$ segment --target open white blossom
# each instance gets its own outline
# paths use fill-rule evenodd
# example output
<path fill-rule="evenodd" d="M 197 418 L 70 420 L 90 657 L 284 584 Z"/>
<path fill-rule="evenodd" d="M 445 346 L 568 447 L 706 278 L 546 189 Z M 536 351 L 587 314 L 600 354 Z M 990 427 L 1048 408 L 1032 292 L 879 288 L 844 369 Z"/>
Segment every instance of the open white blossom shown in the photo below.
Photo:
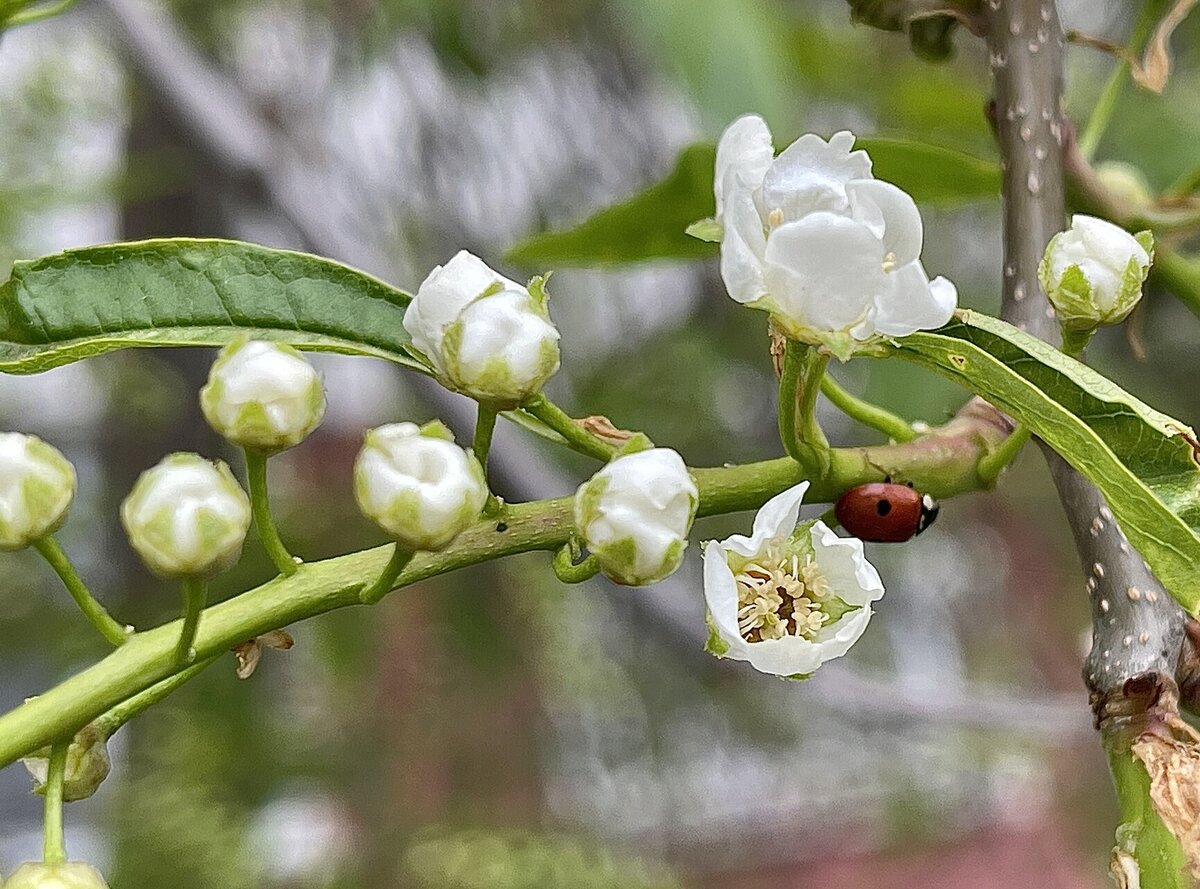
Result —
<path fill-rule="evenodd" d="M 46 864 L 38 862 L 28 862 L 17 869 L 3 885 L 5 889 L 108 889 L 108 885 L 99 872 L 90 865 L 80 862 L 72 862 L 60 864 Z"/>
<path fill-rule="evenodd" d="M 1116 324 L 1125 319 L 1140 300 L 1143 284 L 1149 272 L 1153 256 L 1153 238 L 1149 231 L 1131 235 L 1119 226 L 1098 218 L 1077 214 L 1072 217 L 1071 228 L 1051 237 L 1039 268 L 1039 276 L 1045 292 L 1055 308 L 1060 323 L 1068 330 L 1090 330 L 1100 325 Z"/>
<path fill-rule="evenodd" d="M 415 345 L 450 387 L 481 401 L 515 405 L 536 393 L 559 368 L 559 333 L 549 318 L 543 281 L 535 278 L 528 288 L 496 273 L 481 260 L 465 250 L 428 274 L 406 311 L 403 323 Z"/>
<path fill-rule="evenodd" d="M 18 433 L 0 433 L 0 550 L 19 550 L 53 532 L 64 522 L 74 497 L 76 486 L 76 475 L 73 467 L 59 451 L 35 436 Z"/>
<path fill-rule="evenodd" d="M 923 222 L 913 199 L 899 187 L 872 178 L 870 158 L 864 150 L 852 151 L 855 136 L 843 130 L 827 141 L 814 134 L 805 134 L 774 158 L 771 131 L 760 117 L 749 115 L 734 121 L 722 136 L 717 150 L 714 185 L 718 223 L 721 228 L 721 272 L 729 293 L 736 301 L 769 311 L 784 333 L 806 342 L 824 344 L 843 357 L 853 351 L 854 344 L 878 336 L 901 336 L 946 324 L 957 304 L 957 289 L 944 278 L 929 279 L 919 259 L 923 240 Z"/>
<path fill-rule="evenodd" d="M 140 475 L 121 507 L 121 518 L 132 546 L 153 572 L 164 577 L 202 577 L 216 573 L 230 566 L 239 556 L 252 519 L 249 500 L 226 464 L 220 461 L 213 462 L 191 452 L 170 455 Z"/>
<path fill-rule="evenodd" d="M 321 380 L 313 366 L 295 349 L 287 345 L 257 340 L 233 342 L 223 349 L 211 369 L 207 383 L 199 393 L 203 413 L 212 428 L 228 440 L 243 447 L 270 452 L 293 447 L 305 439 L 320 423 L 325 413 L 326 401 Z"/>
<path fill-rule="evenodd" d="M 454 444 L 449 430 L 437 421 L 420 427 L 413 423 L 388 424 L 368 431 L 354 467 L 354 492 L 361 511 L 387 532 L 403 547 L 413 550 L 436 551 L 446 548 L 461 532 L 478 519 L 487 499 L 487 489 L 481 466 L 473 455 Z"/>
<path fill-rule="evenodd" d="M 680 455 L 668 448 L 652 448 L 615 458 L 577 490 L 574 505 L 576 529 L 606 576 L 620 584 L 638 586 L 660 581 L 678 569 L 687 545 L 687 539 L 699 502 L 699 492 Z"/>
<path fill-rule="evenodd" d="M 704 551 L 704 586 L 710 625 L 709 650 L 719 656 L 746 661 L 762 672 L 793 678 L 810 675 L 824 662 L 844 655 L 864 632 L 872 614 L 870 605 L 885 593 L 877 571 L 865 558 L 861 540 L 839 537 L 821 521 L 797 526 L 800 507 L 808 482 L 803 482 L 772 498 L 756 513 L 752 536 L 734 535 L 722 541 L 710 541 Z"/>

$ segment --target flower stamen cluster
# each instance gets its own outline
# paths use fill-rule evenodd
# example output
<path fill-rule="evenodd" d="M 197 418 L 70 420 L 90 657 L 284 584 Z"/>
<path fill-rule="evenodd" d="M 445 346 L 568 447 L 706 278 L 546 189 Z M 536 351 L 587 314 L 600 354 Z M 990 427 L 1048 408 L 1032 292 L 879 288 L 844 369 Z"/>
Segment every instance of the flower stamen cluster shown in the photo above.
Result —
<path fill-rule="evenodd" d="M 771 542 L 760 558 L 745 565 L 735 576 L 738 589 L 738 624 L 741 635 L 748 643 L 794 635 L 811 639 L 832 616 L 822 609 L 832 595 L 827 579 L 810 555 L 788 554 L 780 540 Z"/>

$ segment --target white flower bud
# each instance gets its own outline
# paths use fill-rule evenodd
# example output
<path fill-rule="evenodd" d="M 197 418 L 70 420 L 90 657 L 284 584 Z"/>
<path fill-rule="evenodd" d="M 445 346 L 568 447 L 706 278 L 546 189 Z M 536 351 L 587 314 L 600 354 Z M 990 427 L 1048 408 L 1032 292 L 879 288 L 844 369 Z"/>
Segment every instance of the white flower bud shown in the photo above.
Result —
<path fill-rule="evenodd" d="M 1090 331 L 1099 326 L 1120 323 L 1134 309 L 1142 294 L 1142 285 L 1148 274 L 1153 256 L 1153 238 L 1149 231 L 1133 236 L 1118 226 L 1092 216 L 1074 215 L 1070 229 L 1055 235 L 1049 242 L 1039 268 L 1040 281 L 1065 331 Z"/>
<path fill-rule="evenodd" d="M 178 453 L 164 458 L 160 463 L 140 475 L 121 508 L 121 518 L 131 544 L 152 571 L 163 577 L 199 577 L 211 575 L 227 568 L 238 558 L 251 521 L 250 501 L 226 464 L 220 461 L 211 462 L 196 454 Z"/>
<path fill-rule="evenodd" d="M 0 433 L 0 550 L 19 550 L 53 532 L 64 522 L 74 497 L 76 486 L 76 475 L 73 467 L 59 451 L 35 436 L 18 433 Z"/>
<path fill-rule="evenodd" d="M 212 366 L 207 384 L 200 391 L 200 402 L 204 415 L 213 429 L 228 440 L 243 447 L 270 452 L 293 447 L 305 439 L 320 423 L 325 413 L 326 401 L 322 383 L 315 369 L 297 350 L 287 345 L 257 340 L 244 340 L 226 345 Z"/>
<path fill-rule="evenodd" d="M 64 800 L 68 802 L 81 800 L 92 796 L 107 777 L 111 768 L 111 762 L 107 747 L 108 735 L 95 722 L 86 726 L 76 734 L 68 749 L 63 794 Z M 23 759 L 23 763 L 34 782 L 34 793 L 44 794 L 49 770 L 50 748 L 45 748 L 37 753 Z"/>
<path fill-rule="evenodd" d="M 679 453 L 667 448 L 653 448 L 615 458 L 578 489 L 574 503 L 576 530 L 598 562 L 603 573 L 615 582 L 631 586 L 644 585 L 662 580 L 679 568 L 687 545 L 687 539 L 699 502 L 699 492 Z"/>
<path fill-rule="evenodd" d="M 897 186 L 873 178 L 867 152 L 851 150 L 856 137 L 843 130 L 826 141 L 814 134 L 805 134 L 775 157 L 770 130 L 761 118 L 749 114 L 733 122 L 721 137 L 716 154 L 714 185 L 717 212 L 715 221 L 694 227 L 697 236 L 721 239 L 721 272 L 728 291 L 734 300 L 768 311 L 787 336 L 827 347 L 839 357 L 848 357 L 859 343 L 939 327 L 949 321 L 958 300 L 954 285 L 940 277 L 930 281 L 920 260 L 924 225 L 913 198 Z"/>
<path fill-rule="evenodd" d="M 809 483 L 803 482 L 769 500 L 756 514 L 751 537 L 736 534 L 722 541 L 709 541 L 704 552 L 704 585 L 710 633 L 707 649 L 717 656 L 746 661 L 762 672 L 793 678 L 805 678 L 826 661 L 844 655 L 865 631 L 873 611 L 869 606 L 885 593 L 878 573 L 865 557 L 861 540 L 839 537 L 820 520 L 797 528 L 801 501 Z"/>
<path fill-rule="evenodd" d="M 427 276 L 407 309 L 403 323 L 417 349 L 423 353 L 443 380 L 453 389 L 481 401 L 515 405 L 535 394 L 559 367 L 559 333 L 549 318 L 543 282 L 535 278 L 528 288 L 499 275 L 471 253 L 462 250 L 443 266 L 438 266 Z"/>
<path fill-rule="evenodd" d="M 392 536 L 400 546 L 410 550 L 438 551 L 444 549 L 464 530 L 478 519 L 487 499 L 488 492 L 481 466 L 473 455 L 454 444 L 452 436 L 445 426 L 435 421 L 419 428 L 415 423 L 394 423 L 368 431 L 354 467 L 354 492 L 361 511 Z"/>
<path fill-rule="evenodd" d="M 98 871 L 90 865 L 80 862 L 72 862 L 60 864 L 48 864 L 31 862 L 22 865 L 3 885 L 5 889 L 108 889 L 108 885 Z"/>

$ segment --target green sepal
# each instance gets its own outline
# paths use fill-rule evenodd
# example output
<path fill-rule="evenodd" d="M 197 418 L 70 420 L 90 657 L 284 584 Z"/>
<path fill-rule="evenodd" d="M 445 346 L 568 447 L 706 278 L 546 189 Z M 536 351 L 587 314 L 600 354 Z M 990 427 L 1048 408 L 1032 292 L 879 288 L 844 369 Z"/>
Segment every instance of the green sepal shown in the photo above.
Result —
<path fill-rule="evenodd" d="M 707 217 L 696 221 L 687 226 L 685 233 L 689 236 L 705 242 L 718 243 L 722 241 L 724 234 L 723 224 L 711 217 Z"/>
<path fill-rule="evenodd" d="M 528 281 L 527 289 L 533 301 L 543 315 L 547 314 L 546 308 L 549 297 L 549 293 L 547 287 L 548 281 L 554 272 L 548 271 L 541 275 L 534 276 Z"/>
<path fill-rule="evenodd" d="M 655 445 L 649 437 L 641 432 L 636 432 L 614 452 L 612 459 L 615 460 L 621 457 L 653 449 Z"/>
<path fill-rule="evenodd" d="M 1155 256 L 1155 238 L 1152 230 L 1143 230 L 1133 235 L 1134 239 L 1139 243 L 1147 253 L 1149 257 L 1150 263 L 1153 263 Z"/>
<path fill-rule="evenodd" d="M 708 631 L 708 635 L 704 647 L 705 651 L 719 658 L 723 658 L 728 654 L 730 646 L 721 636 L 716 626 L 711 611 L 706 610 L 706 614 L 705 618 Z"/>
<path fill-rule="evenodd" d="M 846 602 L 840 597 L 836 596 L 832 596 L 829 600 L 821 602 L 821 611 L 829 615 L 830 619 L 828 625 L 834 624 L 847 614 L 861 609 L 864 606 L 858 605 L 852 605 Z"/>
<path fill-rule="evenodd" d="M 804 681 L 809 679 L 815 674 L 811 673 L 796 673 L 783 676 L 779 678 L 790 681 Z"/>
<path fill-rule="evenodd" d="M 455 441 L 453 433 L 440 419 L 434 419 L 424 424 L 419 427 L 419 433 L 422 437 L 445 440 L 451 442 Z"/>

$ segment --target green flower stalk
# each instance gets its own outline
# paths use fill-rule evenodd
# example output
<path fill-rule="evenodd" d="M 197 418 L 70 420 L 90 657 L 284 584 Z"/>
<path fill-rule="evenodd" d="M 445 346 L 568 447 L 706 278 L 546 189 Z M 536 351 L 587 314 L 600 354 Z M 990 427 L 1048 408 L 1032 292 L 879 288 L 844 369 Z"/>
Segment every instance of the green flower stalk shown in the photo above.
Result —
<path fill-rule="evenodd" d="M 156 575 L 181 580 L 184 609 L 184 622 L 176 653 L 177 662 L 185 664 L 193 660 L 192 646 L 207 595 L 207 578 L 231 566 L 240 555 L 251 520 L 251 506 L 246 495 L 224 462 L 211 462 L 195 454 L 181 453 L 171 455 L 141 475 L 121 507 L 121 518 L 133 548 Z"/>

